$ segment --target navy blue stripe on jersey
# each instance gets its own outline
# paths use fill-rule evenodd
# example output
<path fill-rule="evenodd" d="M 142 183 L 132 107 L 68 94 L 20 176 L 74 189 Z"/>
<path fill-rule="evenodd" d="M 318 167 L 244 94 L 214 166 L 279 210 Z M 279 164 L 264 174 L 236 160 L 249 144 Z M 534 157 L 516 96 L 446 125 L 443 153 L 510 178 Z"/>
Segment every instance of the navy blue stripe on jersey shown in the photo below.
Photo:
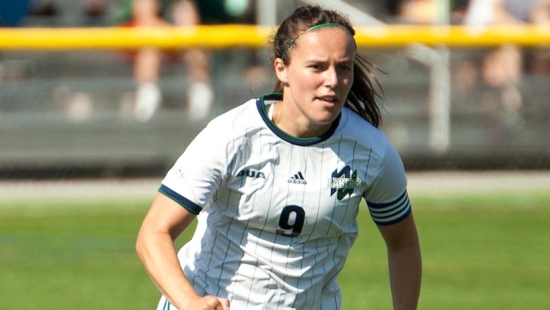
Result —
<path fill-rule="evenodd" d="M 336 130 L 339 124 L 341 117 L 341 112 L 332 124 L 330 129 L 325 133 L 320 136 L 311 138 L 299 138 L 289 135 L 280 129 L 269 119 L 265 104 L 265 100 L 272 101 L 282 101 L 282 94 L 276 93 L 272 94 L 264 95 L 257 99 L 256 104 L 259 112 L 262 118 L 269 129 L 280 138 L 285 141 L 292 144 L 302 146 L 308 146 L 316 144 L 324 141 L 331 137 Z"/>
<path fill-rule="evenodd" d="M 202 211 L 202 207 L 192 202 L 176 192 L 164 185 L 161 185 L 158 191 L 163 194 L 170 198 L 179 204 L 187 210 L 192 213 L 196 215 L 197 215 Z"/>
<path fill-rule="evenodd" d="M 372 218 L 377 225 L 381 225 L 385 226 L 394 224 L 399 222 L 406 218 L 410 214 L 411 210 L 411 204 L 406 190 L 403 194 L 393 201 L 386 203 L 374 203 L 367 201 L 367 204 Z"/>

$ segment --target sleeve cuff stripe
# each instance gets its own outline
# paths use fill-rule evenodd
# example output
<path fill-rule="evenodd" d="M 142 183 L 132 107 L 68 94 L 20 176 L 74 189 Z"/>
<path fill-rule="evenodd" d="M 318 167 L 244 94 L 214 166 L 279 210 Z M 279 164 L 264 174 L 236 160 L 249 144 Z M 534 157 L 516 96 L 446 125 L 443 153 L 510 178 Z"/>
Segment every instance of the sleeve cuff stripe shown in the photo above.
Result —
<path fill-rule="evenodd" d="M 192 202 L 176 192 L 164 185 L 161 185 L 158 191 L 173 200 L 179 204 L 184 208 L 190 212 L 196 215 L 198 215 L 202 209 L 200 206 Z"/>
<path fill-rule="evenodd" d="M 396 212 L 396 210 L 400 209 L 404 206 L 408 205 L 410 203 L 407 195 L 401 199 L 401 200 L 396 202 L 392 205 L 381 208 L 372 207 L 371 204 L 367 203 L 372 213 L 381 214 Z"/>
<path fill-rule="evenodd" d="M 409 204 L 406 209 L 392 217 L 381 218 L 377 217 L 373 217 L 374 222 L 378 225 L 385 226 L 391 225 L 399 222 L 405 219 L 411 212 L 411 209 Z"/>
<path fill-rule="evenodd" d="M 410 201 L 407 199 L 403 200 L 405 201 L 400 201 L 399 204 L 393 205 L 393 206 L 382 209 L 371 209 L 369 204 L 369 209 L 371 213 L 373 216 L 382 217 L 401 212 L 404 208 L 406 208 L 410 205 Z"/>
<path fill-rule="evenodd" d="M 405 190 L 402 195 L 401 195 L 396 199 L 393 201 L 385 203 L 379 203 L 367 202 L 370 209 L 382 209 L 387 208 L 392 209 L 394 205 L 399 204 L 401 204 L 400 201 L 407 200 L 408 200 L 408 198 L 407 191 Z"/>
<path fill-rule="evenodd" d="M 394 217 L 397 215 L 402 213 L 408 209 L 410 209 L 410 203 L 406 203 L 408 204 L 403 205 L 398 208 L 395 209 L 390 212 L 381 213 L 371 212 L 371 216 L 374 218 L 381 220 Z"/>

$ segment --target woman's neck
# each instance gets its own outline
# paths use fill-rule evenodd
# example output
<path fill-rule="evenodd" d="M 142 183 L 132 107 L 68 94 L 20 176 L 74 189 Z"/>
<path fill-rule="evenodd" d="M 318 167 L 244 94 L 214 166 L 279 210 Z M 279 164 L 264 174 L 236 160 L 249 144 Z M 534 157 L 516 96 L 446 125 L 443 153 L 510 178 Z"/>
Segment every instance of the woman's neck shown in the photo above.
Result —
<path fill-rule="evenodd" d="M 289 109 L 289 103 L 285 103 L 284 100 L 273 104 L 273 115 L 272 120 L 275 125 L 289 135 L 299 138 L 311 138 L 320 136 L 329 130 L 332 124 L 315 124 L 313 123 L 303 115 L 299 113 L 294 109 Z"/>

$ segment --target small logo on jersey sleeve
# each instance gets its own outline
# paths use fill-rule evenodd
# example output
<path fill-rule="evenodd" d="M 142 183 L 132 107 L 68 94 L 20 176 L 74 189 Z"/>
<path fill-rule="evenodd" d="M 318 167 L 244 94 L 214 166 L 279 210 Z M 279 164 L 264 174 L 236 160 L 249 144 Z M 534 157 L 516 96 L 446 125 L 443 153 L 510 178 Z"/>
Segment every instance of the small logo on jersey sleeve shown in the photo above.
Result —
<path fill-rule="evenodd" d="M 331 197 L 337 192 L 337 199 L 341 200 L 347 195 L 351 195 L 356 187 L 357 188 L 361 184 L 361 180 L 357 178 L 357 169 L 352 172 L 350 166 L 345 166 L 341 171 L 335 170 L 334 171 L 328 181 L 328 187 L 331 188 Z"/>
<path fill-rule="evenodd" d="M 266 177 L 264 173 L 258 170 L 252 169 L 244 169 L 240 171 L 239 171 L 236 176 L 239 177 L 258 178 L 260 178 L 265 179 Z"/>
<path fill-rule="evenodd" d="M 288 183 L 297 184 L 307 184 L 307 182 L 304 177 L 301 171 L 299 171 L 299 172 L 295 174 L 289 178 Z"/>

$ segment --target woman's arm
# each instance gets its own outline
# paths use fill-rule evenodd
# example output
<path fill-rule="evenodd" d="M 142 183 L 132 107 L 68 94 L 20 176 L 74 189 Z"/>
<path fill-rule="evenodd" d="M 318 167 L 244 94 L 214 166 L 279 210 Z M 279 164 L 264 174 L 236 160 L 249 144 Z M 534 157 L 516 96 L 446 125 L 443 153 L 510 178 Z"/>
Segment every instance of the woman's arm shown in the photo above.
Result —
<path fill-rule="evenodd" d="M 174 201 L 161 193 L 158 193 L 154 200 L 150 209 L 143 222 L 138 235 L 136 245 L 136 251 L 150 277 L 154 283 L 171 304 L 180 309 L 215 309 L 226 310 L 230 308 L 228 299 L 211 296 L 200 297 L 186 278 L 180 266 L 174 246 L 174 241 L 187 227 L 195 219 L 195 215 L 191 213 Z"/>
<path fill-rule="evenodd" d="M 396 224 L 388 226 L 379 226 L 379 229 L 386 243 L 388 254 L 388 259 L 390 279 L 394 310 L 413 310 L 417 309 L 420 292 L 422 273 L 422 265 L 419 240 L 415 224 L 412 213 L 406 219 Z"/>

